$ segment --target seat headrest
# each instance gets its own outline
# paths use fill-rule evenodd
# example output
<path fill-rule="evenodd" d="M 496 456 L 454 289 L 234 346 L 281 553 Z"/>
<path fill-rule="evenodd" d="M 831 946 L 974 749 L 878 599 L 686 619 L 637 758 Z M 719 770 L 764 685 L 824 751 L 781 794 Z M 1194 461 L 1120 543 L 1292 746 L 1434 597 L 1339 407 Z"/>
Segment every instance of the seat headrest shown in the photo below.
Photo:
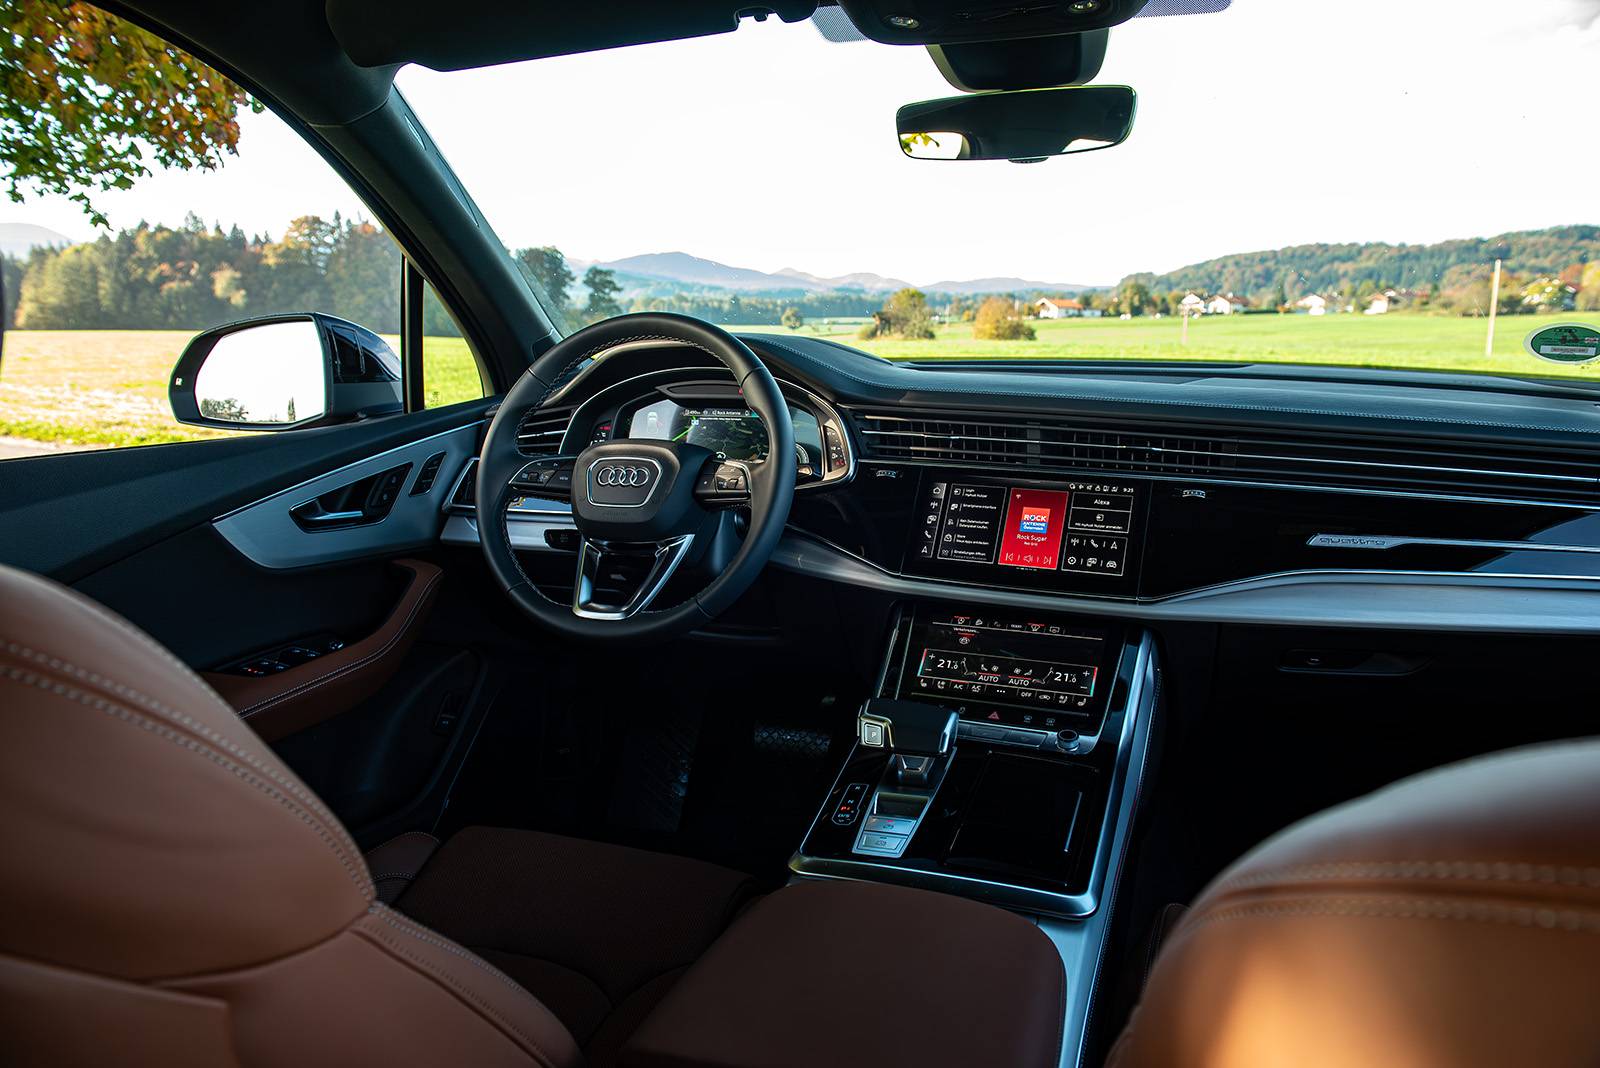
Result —
<path fill-rule="evenodd" d="M 195 674 L 155 641 L 96 603 L 38 576 L 0 566 L 0 851 L 1 952 L 128 979 L 155 979 L 235 968 L 283 956 L 335 934 L 368 908 L 374 892 L 360 852 L 340 823 Z"/>

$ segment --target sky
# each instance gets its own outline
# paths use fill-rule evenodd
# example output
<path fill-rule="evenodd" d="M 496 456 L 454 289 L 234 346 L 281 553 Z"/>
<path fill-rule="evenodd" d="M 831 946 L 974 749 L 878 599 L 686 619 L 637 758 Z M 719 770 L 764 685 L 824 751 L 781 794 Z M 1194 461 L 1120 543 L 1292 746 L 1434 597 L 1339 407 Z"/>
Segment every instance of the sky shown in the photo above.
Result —
<path fill-rule="evenodd" d="M 1006 275 L 1057 283 L 1108 284 L 1133 271 L 1162 271 L 1223 254 L 1311 242 L 1385 241 L 1417 243 L 1600 220 L 1600 138 L 1587 128 L 1600 58 L 1600 0 L 1334 0 L 1238 0 L 1224 14 L 1142 19 L 1114 30 L 1099 82 L 1131 84 L 1140 94 L 1134 134 L 1122 147 L 1038 163 L 909 161 L 897 149 L 893 114 L 901 103 L 953 94 L 922 49 L 826 42 L 810 24 L 747 23 L 734 34 L 452 73 L 405 68 L 397 82 L 506 245 L 555 244 L 572 259 L 597 260 L 676 250 L 764 271 L 792 267 L 825 276 L 865 270 L 921 282 Z M 295 215 L 364 210 L 321 161 L 272 115 L 243 118 L 240 156 L 214 174 L 158 174 L 127 193 L 98 197 L 114 225 L 181 221 L 186 212 L 275 234 Z M 0 206 L 0 221 L 35 222 L 80 239 L 93 231 L 74 204 L 40 199 Z"/>

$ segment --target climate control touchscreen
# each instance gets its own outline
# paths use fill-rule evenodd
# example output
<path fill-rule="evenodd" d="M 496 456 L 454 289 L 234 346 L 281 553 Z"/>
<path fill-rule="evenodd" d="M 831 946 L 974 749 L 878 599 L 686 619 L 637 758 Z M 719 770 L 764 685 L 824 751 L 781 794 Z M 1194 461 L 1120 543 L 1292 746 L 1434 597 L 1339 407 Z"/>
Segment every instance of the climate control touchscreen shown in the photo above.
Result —
<path fill-rule="evenodd" d="M 966 718 L 1048 730 L 1075 724 L 1077 716 L 1101 712 L 1115 667 L 1110 658 L 1120 648 L 1107 629 L 1060 619 L 961 611 L 919 609 L 910 630 L 898 695 L 935 700 L 959 711 Z"/>

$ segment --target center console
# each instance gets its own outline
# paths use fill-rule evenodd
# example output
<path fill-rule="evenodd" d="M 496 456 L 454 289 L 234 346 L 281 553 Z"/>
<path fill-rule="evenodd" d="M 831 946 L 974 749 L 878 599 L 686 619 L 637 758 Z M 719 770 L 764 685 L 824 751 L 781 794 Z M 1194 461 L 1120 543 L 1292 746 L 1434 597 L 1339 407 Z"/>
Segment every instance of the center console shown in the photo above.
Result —
<path fill-rule="evenodd" d="M 1076 1064 L 1102 954 L 1157 705 L 1154 640 L 1143 630 L 1108 621 L 990 609 L 974 604 L 919 603 L 898 608 L 875 695 L 858 715 L 858 738 L 790 865 L 797 876 L 893 883 L 973 898 L 1031 916 L 1059 948 L 1068 979 L 1062 1064 Z M 1072 511 L 1023 495 L 1005 503 L 1019 523 L 1049 524 Z M 997 558 L 1009 551 L 1060 567 L 1063 550 L 1050 542 L 1007 550 L 1009 516 L 994 542 Z M 942 539 L 949 515 L 937 524 Z M 1033 519 L 1037 508 L 1051 517 Z"/>

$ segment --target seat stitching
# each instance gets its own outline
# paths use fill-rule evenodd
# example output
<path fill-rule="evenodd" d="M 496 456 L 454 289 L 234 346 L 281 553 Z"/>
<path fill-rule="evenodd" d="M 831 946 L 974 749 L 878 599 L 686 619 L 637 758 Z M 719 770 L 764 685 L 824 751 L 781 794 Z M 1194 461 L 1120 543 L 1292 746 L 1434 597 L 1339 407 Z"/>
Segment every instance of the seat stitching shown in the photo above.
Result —
<path fill-rule="evenodd" d="M 1584 909 L 1497 904 L 1485 902 L 1373 897 L 1369 898 L 1337 898 L 1299 903 L 1239 905 L 1219 907 L 1187 921 L 1182 925 L 1188 933 L 1211 923 L 1244 918 L 1323 916 L 1453 920 L 1537 929 L 1600 934 L 1600 912 Z"/>
<path fill-rule="evenodd" d="M 339 822 L 314 794 L 255 755 L 208 726 L 140 691 L 48 653 L 33 649 L 8 639 L 4 646 L 6 651 L 109 690 L 118 695 L 132 700 L 206 738 L 271 779 L 299 800 L 326 822 L 352 854 L 361 853 Z"/>
<path fill-rule="evenodd" d="M 193 669 L 176 657 L 172 652 L 148 635 L 113 613 L 92 599 L 71 589 L 57 586 L 41 577 L 25 571 L 13 571 L 12 574 L 55 595 L 65 592 L 72 602 L 152 652 L 180 671 L 185 676 L 205 686 L 204 682 Z"/>
<path fill-rule="evenodd" d="M 443 577 L 443 571 L 438 571 L 430 578 L 419 593 L 410 611 L 393 636 L 378 648 L 355 661 L 326 675 L 302 683 L 285 691 L 271 695 L 258 701 L 239 713 L 241 719 L 247 719 L 263 710 L 332 682 L 388 654 L 405 636 L 412 621 L 425 604 L 431 591 Z"/>
<path fill-rule="evenodd" d="M 515 1035 L 549 1065 L 557 1062 L 545 1050 L 543 1046 L 479 995 L 431 962 L 384 935 L 381 931 L 368 928 L 354 928 L 359 932 L 369 934 L 409 960 L 474 1004 L 487 1016 Z M 368 913 L 404 934 L 466 960 L 507 985 L 519 996 L 537 1002 L 530 993 L 491 965 L 458 946 L 421 929 L 399 922 L 399 915 L 381 903 L 374 902 L 368 909 Z"/>
<path fill-rule="evenodd" d="M 1357 878 L 1394 878 L 1524 885 L 1553 885 L 1600 888 L 1600 868 L 1538 863 L 1477 860 L 1473 861 L 1413 860 L 1409 861 L 1356 861 L 1298 865 L 1235 876 L 1218 883 L 1216 893 L 1281 880 L 1321 881 Z"/>
<path fill-rule="evenodd" d="M 434 932 L 384 904 L 375 902 L 367 910 L 390 924 L 423 941 L 432 943 L 462 957 L 497 978 L 516 991 L 526 995 L 527 991 L 507 974 L 456 944 L 442 938 Z"/>
<path fill-rule="evenodd" d="M 374 874 L 370 876 L 375 883 L 390 879 L 401 879 L 409 881 L 416 879 L 416 873 L 404 872 L 390 872 L 392 873 Z"/>
<path fill-rule="evenodd" d="M 275 800 L 307 826 L 332 849 L 337 859 L 370 901 L 374 891 L 364 864 L 353 865 L 349 857 L 322 823 L 291 799 L 241 765 L 225 758 L 214 750 L 188 736 L 144 716 L 130 708 L 23 669 L 0 664 L 0 676 L 73 700 L 106 713 L 121 721 L 141 728 L 209 759 L 258 791 Z"/>

